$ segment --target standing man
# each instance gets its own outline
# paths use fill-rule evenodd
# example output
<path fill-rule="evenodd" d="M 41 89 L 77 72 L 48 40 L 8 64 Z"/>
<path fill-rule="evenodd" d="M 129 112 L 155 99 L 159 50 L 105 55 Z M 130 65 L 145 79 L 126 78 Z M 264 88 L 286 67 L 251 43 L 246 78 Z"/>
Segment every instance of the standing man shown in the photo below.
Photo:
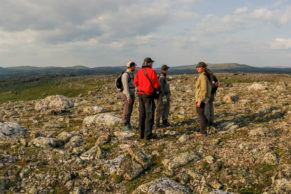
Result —
<path fill-rule="evenodd" d="M 199 76 L 196 82 L 195 96 L 196 100 L 196 110 L 198 114 L 200 121 L 200 133 L 197 133 L 197 136 L 202 136 L 207 134 L 206 127 L 207 129 L 207 119 L 205 115 L 205 107 L 207 103 L 208 103 L 211 96 L 211 84 L 209 80 L 206 75 L 205 71 L 207 66 L 206 63 L 202 62 L 199 62 L 196 67 L 198 72 L 199 72 Z"/>
<path fill-rule="evenodd" d="M 207 105 L 205 109 L 205 114 L 208 121 L 208 125 L 211 126 L 214 124 L 214 104 L 213 104 L 218 86 L 219 86 L 217 77 L 216 77 L 210 69 L 206 68 L 206 72 L 208 75 L 209 80 L 211 83 L 212 88 L 211 92 L 211 96 Z"/>
<path fill-rule="evenodd" d="M 169 112 L 170 108 L 170 95 L 171 97 L 170 87 L 167 80 L 167 76 L 169 67 L 167 65 L 163 65 L 161 68 L 162 73 L 161 74 L 159 78 L 160 86 L 160 94 L 158 99 L 157 100 L 156 122 L 156 126 L 157 128 L 161 127 L 160 122 L 162 116 L 163 126 L 166 126 L 164 127 L 170 126 L 170 123 L 168 121 Z"/>
<path fill-rule="evenodd" d="M 154 113 L 155 109 L 154 98 L 154 92 L 158 89 L 160 85 L 158 77 L 156 71 L 152 69 L 153 61 L 150 57 L 146 57 L 148 58 L 145 58 L 141 69 L 139 70 L 138 71 L 134 80 L 134 84 L 137 88 L 139 100 L 139 126 L 140 138 L 142 139 L 144 138 L 148 140 L 152 138 L 153 138 L 152 130 L 154 122 Z"/>
<path fill-rule="evenodd" d="M 134 74 L 133 74 L 136 68 L 136 64 L 134 62 L 131 61 L 127 63 L 127 68 L 126 72 L 123 73 L 121 79 L 123 87 L 122 97 L 123 99 L 124 104 L 123 117 L 124 130 L 129 130 L 131 129 L 130 120 L 133 109 L 133 107 L 135 99 L 135 87 L 133 82 L 134 80 Z"/>

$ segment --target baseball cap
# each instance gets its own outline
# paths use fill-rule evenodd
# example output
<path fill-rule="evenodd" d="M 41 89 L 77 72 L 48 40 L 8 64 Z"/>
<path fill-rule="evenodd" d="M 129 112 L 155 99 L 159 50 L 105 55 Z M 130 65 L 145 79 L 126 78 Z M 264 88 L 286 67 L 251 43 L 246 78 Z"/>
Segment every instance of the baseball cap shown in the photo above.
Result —
<path fill-rule="evenodd" d="M 170 67 L 166 65 L 162 65 L 161 70 L 166 70 L 170 68 Z"/>
<path fill-rule="evenodd" d="M 150 58 L 151 57 L 146 57 L 144 60 L 145 63 L 150 63 L 155 61 Z"/>
<path fill-rule="evenodd" d="M 132 65 L 136 65 L 135 62 L 129 61 L 127 64 L 127 66 L 128 68 L 134 66 Z"/>

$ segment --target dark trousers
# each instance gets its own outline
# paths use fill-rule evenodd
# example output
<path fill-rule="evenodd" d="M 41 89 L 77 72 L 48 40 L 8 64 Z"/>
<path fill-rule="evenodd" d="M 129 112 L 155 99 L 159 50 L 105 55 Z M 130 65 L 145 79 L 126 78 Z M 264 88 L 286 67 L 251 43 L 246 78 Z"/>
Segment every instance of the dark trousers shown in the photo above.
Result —
<path fill-rule="evenodd" d="M 163 98 L 161 95 L 158 100 L 157 98 L 157 102 L 156 119 L 156 124 L 160 124 L 161 117 L 162 117 L 162 121 L 164 122 L 168 122 L 169 113 L 170 109 L 170 97 L 169 95 L 165 97 L 167 97 L 167 102 L 165 103 L 163 102 Z"/>
<path fill-rule="evenodd" d="M 126 125 L 130 125 L 131 114 L 132 114 L 134 102 L 135 98 L 134 95 L 131 96 L 132 104 L 128 104 L 128 100 L 126 96 L 127 95 L 122 94 L 123 102 L 124 102 L 123 117 L 123 124 Z"/>
<path fill-rule="evenodd" d="M 146 138 L 151 136 L 154 122 L 154 118 L 155 106 L 154 99 L 152 96 L 139 94 L 139 127 L 140 137 L 142 138 Z"/>
<path fill-rule="evenodd" d="M 205 111 L 205 103 L 201 102 L 200 108 L 196 107 L 196 111 L 197 111 L 200 122 L 200 133 L 207 134 L 206 129 L 207 125 L 207 121 L 208 122 L 206 117 L 204 113 Z"/>
<path fill-rule="evenodd" d="M 205 106 L 205 112 L 204 112 L 207 119 L 208 123 L 209 124 L 214 122 L 214 106 L 213 101 L 209 101 Z"/>

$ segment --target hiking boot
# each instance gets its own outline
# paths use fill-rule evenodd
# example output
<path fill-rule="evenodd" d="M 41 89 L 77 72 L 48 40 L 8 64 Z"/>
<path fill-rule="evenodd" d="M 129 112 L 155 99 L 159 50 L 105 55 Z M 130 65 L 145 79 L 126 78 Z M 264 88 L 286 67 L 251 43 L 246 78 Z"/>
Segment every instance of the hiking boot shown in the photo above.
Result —
<path fill-rule="evenodd" d="M 128 125 L 124 125 L 124 129 L 128 131 L 130 130 L 130 126 Z"/>
<path fill-rule="evenodd" d="M 139 130 L 137 128 L 131 125 L 129 125 L 129 128 L 132 130 Z"/>
<path fill-rule="evenodd" d="M 147 140 L 153 139 L 157 139 L 158 138 L 157 135 L 153 134 L 150 135 L 144 138 Z"/>

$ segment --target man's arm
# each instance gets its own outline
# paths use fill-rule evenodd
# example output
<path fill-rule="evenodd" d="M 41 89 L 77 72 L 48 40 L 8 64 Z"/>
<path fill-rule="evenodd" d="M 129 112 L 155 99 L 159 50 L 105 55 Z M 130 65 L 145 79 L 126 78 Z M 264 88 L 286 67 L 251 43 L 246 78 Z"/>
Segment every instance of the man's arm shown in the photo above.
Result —
<path fill-rule="evenodd" d="M 130 98 L 129 85 L 128 83 L 129 77 L 128 73 L 123 73 L 122 78 L 123 90 L 124 88 L 124 93 L 126 96 L 128 101 L 132 100 Z"/>

